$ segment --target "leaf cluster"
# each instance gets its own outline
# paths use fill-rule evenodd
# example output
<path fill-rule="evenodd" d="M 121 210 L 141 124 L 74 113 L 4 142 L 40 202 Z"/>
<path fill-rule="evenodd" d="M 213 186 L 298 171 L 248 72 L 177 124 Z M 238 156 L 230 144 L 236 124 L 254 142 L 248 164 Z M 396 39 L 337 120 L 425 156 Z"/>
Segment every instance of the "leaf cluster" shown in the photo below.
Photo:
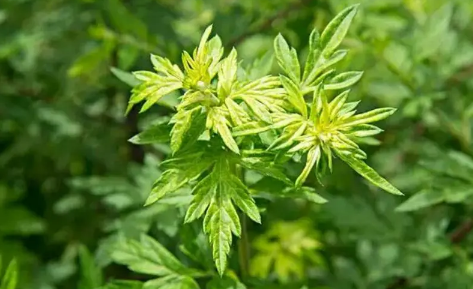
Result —
<path fill-rule="evenodd" d="M 144 101 L 141 112 L 146 111 L 163 97 L 174 91 L 182 92 L 174 114 L 170 121 L 169 140 L 172 156 L 162 163 L 163 173 L 154 186 L 145 204 L 149 205 L 185 186 L 191 185 L 193 198 L 185 217 L 186 224 L 204 216 L 204 231 L 209 237 L 217 269 L 222 275 L 225 270 L 232 240 L 232 234 L 238 237 L 241 233 L 240 219 L 235 206 L 252 220 L 259 223 L 261 219 L 259 211 L 241 176 L 242 169 L 254 170 L 262 174 L 282 181 L 299 190 L 314 167 L 319 179 L 327 167 L 332 170 L 332 158 L 337 156 L 370 182 L 393 194 L 403 194 L 365 164 L 366 154 L 357 144 L 361 138 L 375 135 L 383 131 L 370 123 L 389 117 L 395 110 L 391 108 L 382 108 L 359 114 L 354 110 L 359 102 L 347 102 L 349 87 L 361 79 L 362 73 L 357 71 L 337 73 L 333 67 L 347 55 L 346 51 L 338 49 L 357 11 L 356 4 L 340 12 L 327 26 L 321 35 L 316 29 L 312 31 L 309 41 L 309 54 L 302 70 L 296 49 L 290 47 L 282 35 L 278 35 L 274 41 L 275 57 L 284 74 L 278 76 L 266 75 L 253 79 L 239 75 L 238 71 L 244 69 L 239 66 L 235 48 L 225 58 L 221 40 L 218 36 L 210 38 L 211 26 L 206 29 L 193 53 L 182 52 L 182 70 L 167 59 L 156 55 L 150 56 L 155 72 L 139 71 L 132 73 L 141 83 L 133 88 L 128 110 L 134 105 Z M 293 186 L 280 165 L 295 157 L 306 155 L 306 164 Z M 168 140 L 158 134 L 166 131 L 157 127 L 152 127 L 130 140 L 134 142 L 148 143 L 153 141 L 148 135 L 156 135 L 156 141 Z M 330 93 L 339 92 L 332 100 L 328 100 Z M 264 138 L 264 133 L 272 133 L 273 139 Z"/>

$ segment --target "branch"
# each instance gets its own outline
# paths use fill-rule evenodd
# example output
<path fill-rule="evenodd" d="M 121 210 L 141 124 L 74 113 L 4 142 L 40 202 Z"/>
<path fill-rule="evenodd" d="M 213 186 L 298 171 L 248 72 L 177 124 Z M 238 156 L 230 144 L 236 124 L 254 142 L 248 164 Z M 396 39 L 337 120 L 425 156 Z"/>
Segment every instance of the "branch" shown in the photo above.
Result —
<path fill-rule="evenodd" d="M 473 64 L 469 64 L 460 69 L 457 73 L 451 76 L 446 82 L 449 85 L 453 85 L 461 83 L 470 78 L 473 73 Z"/>
<path fill-rule="evenodd" d="M 247 30 L 246 32 L 228 42 L 228 46 L 232 47 L 237 45 L 242 42 L 249 37 L 262 32 L 270 28 L 274 21 L 285 18 L 292 12 L 304 8 L 312 0 L 301 0 L 296 2 L 282 10 L 277 13 L 271 17 L 265 20 L 259 25 L 256 28 Z"/>
<path fill-rule="evenodd" d="M 467 236 L 473 229 L 473 219 L 469 219 L 464 222 L 458 227 L 454 230 L 450 237 L 450 241 L 452 244 L 456 244 L 460 242 L 467 237 Z"/>

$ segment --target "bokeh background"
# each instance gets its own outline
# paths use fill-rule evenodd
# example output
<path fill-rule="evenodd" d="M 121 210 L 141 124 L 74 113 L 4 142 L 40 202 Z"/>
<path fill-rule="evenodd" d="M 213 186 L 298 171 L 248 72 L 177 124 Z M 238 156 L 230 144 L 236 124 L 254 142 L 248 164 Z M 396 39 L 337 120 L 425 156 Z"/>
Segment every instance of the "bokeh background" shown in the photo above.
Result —
<path fill-rule="evenodd" d="M 385 105 L 399 108 L 394 116 L 379 125 L 386 131 L 366 146 L 370 164 L 405 193 L 405 197 L 391 196 L 369 185 L 342 163 L 336 162 L 334 173 L 324 178 L 324 186 L 316 185 L 317 192 L 329 201 L 323 205 L 291 199 L 257 200 L 264 210 L 263 225 L 248 224 L 252 260 L 250 273 L 260 288 L 300 288 L 305 283 L 309 289 L 392 289 L 396 288 L 473 289 L 473 211 L 473 1 L 456 0 L 83 0 L 1 0 L 0 9 L 0 253 L 5 263 L 15 256 L 20 264 L 20 289 L 94 289 L 79 285 L 86 269 L 78 260 L 78 253 L 87 247 L 104 279 L 140 279 L 144 278 L 110 262 L 109 246 L 119 234 L 133 237 L 145 233 L 152 235 L 179 257 L 183 257 L 182 248 L 204 248 L 187 243 L 199 239 L 199 224 L 182 226 L 183 214 L 190 197 L 178 197 L 147 207 L 142 206 L 154 181 L 160 175 L 159 164 L 169 152 L 167 146 L 136 146 L 127 140 L 148 125 L 170 114 L 173 110 L 159 105 L 140 117 L 134 109 L 128 116 L 124 115 L 130 88 L 116 77 L 127 78 L 123 71 L 150 69 L 149 53 L 155 53 L 179 63 L 182 50 L 193 50 L 206 26 L 212 23 L 228 49 L 235 45 L 242 61 L 249 63 L 271 50 L 274 37 L 280 32 L 305 56 L 309 32 L 316 26 L 320 31 L 336 13 L 351 4 L 361 3 L 360 10 L 342 46 L 351 50 L 339 69 L 365 70 L 364 76 L 352 91 L 351 98 L 361 100 L 360 111 Z M 232 256 L 229 267 L 239 269 Z M 280 188 L 267 185 L 265 189 L 275 192 Z M 172 96 L 165 104 L 173 105 Z"/>

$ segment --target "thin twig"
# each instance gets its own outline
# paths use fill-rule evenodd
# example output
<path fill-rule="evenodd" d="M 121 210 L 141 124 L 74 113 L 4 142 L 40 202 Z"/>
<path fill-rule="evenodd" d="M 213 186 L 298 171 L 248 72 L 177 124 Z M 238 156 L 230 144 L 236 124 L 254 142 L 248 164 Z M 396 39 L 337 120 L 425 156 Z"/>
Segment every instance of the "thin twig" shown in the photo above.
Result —
<path fill-rule="evenodd" d="M 240 270 L 241 279 L 244 280 L 248 277 L 249 271 L 250 256 L 249 247 L 249 242 L 247 228 L 247 219 L 246 215 L 242 214 L 241 215 L 240 217 L 241 221 L 241 235 L 240 239 L 238 243 Z"/>
<path fill-rule="evenodd" d="M 468 219 L 470 220 L 467 220 L 454 230 L 450 237 L 450 241 L 452 244 L 456 244 L 460 242 L 467 237 L 467 236 L 473 229 L 473 219 Z"/>

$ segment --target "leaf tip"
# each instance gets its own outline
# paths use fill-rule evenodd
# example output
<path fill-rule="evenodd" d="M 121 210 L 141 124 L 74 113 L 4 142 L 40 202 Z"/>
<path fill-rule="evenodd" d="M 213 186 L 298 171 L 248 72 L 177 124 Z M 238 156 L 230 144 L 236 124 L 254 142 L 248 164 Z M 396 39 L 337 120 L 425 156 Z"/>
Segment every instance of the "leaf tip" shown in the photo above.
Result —
<path fill-rule="evenodd" d="M 352 13 L 356 13 L 361 5 L 361 3 L 357 3 L 352 5 L 347 8 L 348 10 L 352 10 Z"/>
<path fill-rule="evenodd" d="M 151 195 L 150 195 L 145 202 L 143 206 L 146 207 L 151 205 L 158 201 L 159 200 L 155 197 Z"/>
<path fill-rule="evenodd" d="M 136 135 L 132 137 L 127 140 L 129 142 L 136 145 L 138 144 L 137 137 Z"/>

